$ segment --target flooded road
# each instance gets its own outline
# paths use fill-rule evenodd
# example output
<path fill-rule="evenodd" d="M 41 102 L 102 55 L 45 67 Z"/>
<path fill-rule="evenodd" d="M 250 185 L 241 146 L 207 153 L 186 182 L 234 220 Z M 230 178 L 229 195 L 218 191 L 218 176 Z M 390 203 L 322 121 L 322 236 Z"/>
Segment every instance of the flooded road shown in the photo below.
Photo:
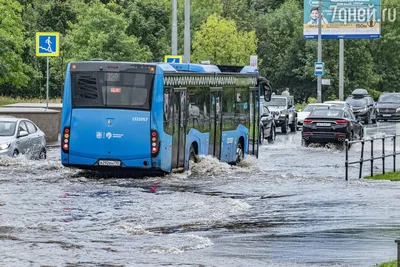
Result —
<path fill-rule="evenodd" d="M 104 179 L 71 169 L 64 168 L 59 162 L 59 149 L 51 149 L 46 161 L 32 161 L 21 157 L 16 159 L 0 158 L 0 266 L 252 266 L 373 266 L 378 263 L 396 259 L 396 248 L 394 240 L 400 237 L 400 184 L 386 181 L 358 180 L 358 165 L 351 166 L 349 173 L 349 181 L 345 181 L 344 152 L 335 148 L 314 146 L 305 148 L 301 146 L 300 132 L 278 135 L 275 144 L 261 146 L 259 159 L 249 158 L 239 167 L 233 167 L 210 158 L 204 158 L 189 172 L 165 176 L 139 179 L 118 178 Z M 367 125 L 366 135 L 378 137 L 384 134 L 400 133 L 400 123 L 382 122 L 377 125 Z M 355 144 L 350 151 L 350 158 L 359 159 L 360 145 Z M 378 161 L 373 172 L 381 173 L 382 163 Z M 376 153 L 381 153 L 381 148 L 376 140 Z M 392 168 L 392 162 L 387 159 L 387 171 Z M 369 167 L 364 167 L 363 175 L 369 175 Z"/>

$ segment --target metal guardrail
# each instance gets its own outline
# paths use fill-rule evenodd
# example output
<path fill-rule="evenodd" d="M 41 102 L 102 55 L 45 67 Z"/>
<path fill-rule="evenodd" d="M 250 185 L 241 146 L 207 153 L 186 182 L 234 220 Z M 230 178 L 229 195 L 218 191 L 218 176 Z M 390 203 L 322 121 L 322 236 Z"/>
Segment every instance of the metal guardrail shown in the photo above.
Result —
<path fill-rule="evenodd" d="M 364 162 L 370 162 L 371 178 L 374 174 L 373 169 L 374 165 L 374 161 L 377 160 L 382 159 L 382 170 L 385 175 L 385 158 L 389 157 L 393 157 L 393 172 L 397 171 L 396 170 L 396 155 L 399 155 L 400 153 L 396 151 L 396 141 L 399 139 L 396 137 L 400 136 L 400 135 L 386 135 L 381 137 L 350 141 L 347 138 L 345 141 L 345 178 L 348 182 L 348 169 L 349 165 L 356 164 L 360 164 L 359 175 L 359 179 L 363 178 L 362 177 L 362 170 Z M 349 149 L 351 145 L 357 143 L 361 143 L 361 153 L 360 160 L 356 161 L 349 161 Z M 382 154 L 374 157 L 374 141 L 382 140 Z M 393 140 L 393 152 L 389 154 L 385 154 L 385 142 L 387 138 Z M 371 153 L 369 158 L 364 157 L 364 148 L 366 143 L 370 142 Z"/>

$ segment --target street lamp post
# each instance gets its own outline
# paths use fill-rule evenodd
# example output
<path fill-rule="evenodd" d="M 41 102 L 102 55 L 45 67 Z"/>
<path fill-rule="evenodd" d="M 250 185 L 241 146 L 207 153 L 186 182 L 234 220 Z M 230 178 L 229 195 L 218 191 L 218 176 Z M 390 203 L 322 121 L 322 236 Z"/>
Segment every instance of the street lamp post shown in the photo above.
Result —
<path fill-rule="evenodd" d="M 322 33 L 322 1 L 320 0 L 318 2 L 318 62 L 322 62 L 322 41 L 321 37 Z M 322 77 L 323 76 L 319 75 L 317 77 L 317 99 L 320 104 L 322 101 L 322 94 L 321 90 L 322 84 Z"/>

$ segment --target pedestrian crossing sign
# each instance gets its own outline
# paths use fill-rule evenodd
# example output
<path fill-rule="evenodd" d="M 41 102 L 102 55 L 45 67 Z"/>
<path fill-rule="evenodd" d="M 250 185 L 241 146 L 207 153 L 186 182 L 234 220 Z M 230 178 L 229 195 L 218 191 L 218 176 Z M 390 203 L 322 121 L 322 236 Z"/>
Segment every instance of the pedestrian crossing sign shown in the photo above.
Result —
<path fill-rule="evenodd" d="M 182 56 L 174 55 L 166 55 L 164 58 L 164 62 L 167 63 L 182 63 Z"/>
<path fill-rule="evenodd" d="M 54 57 L 59 56 L 59 33 L 57 32 L 36 32 L 36 56 L 48 57 L 52 56 Z"/>

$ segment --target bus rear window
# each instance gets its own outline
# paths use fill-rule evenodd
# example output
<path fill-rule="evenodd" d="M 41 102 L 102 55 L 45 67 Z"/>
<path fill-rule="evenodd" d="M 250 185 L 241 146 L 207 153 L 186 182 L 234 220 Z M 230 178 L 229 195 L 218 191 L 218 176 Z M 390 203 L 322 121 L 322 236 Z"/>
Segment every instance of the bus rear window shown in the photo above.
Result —
<path fill-rule="evenodd" d="M 78 72 L 72 74 L 72 101 L 73 107 L 90 108 L 96 107 L 111 108 L 116 108 L 139 109 L 150 110 L 151 104 L 151 99 L 150 99 L 154 76 L 153 74 L 134 73 L 124 72 Z"/>

